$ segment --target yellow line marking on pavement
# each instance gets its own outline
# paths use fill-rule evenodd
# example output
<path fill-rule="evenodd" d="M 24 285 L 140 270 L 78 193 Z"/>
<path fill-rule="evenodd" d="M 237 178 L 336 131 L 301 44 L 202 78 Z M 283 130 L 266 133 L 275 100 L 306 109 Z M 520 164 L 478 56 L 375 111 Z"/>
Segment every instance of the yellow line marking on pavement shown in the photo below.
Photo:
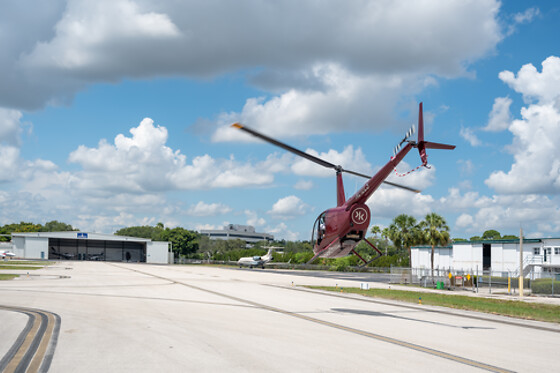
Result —
<path fill-rule="evenodd" d="M 20 345 L 5 366 L 3 372 L 8 373 L 12 373 L 18 371 L 23 371 L 29 373 L 35 373 L 41 371 L 41 366 L 44 365 L 42 371 L 48 370 L 56 342 L 55 329 L 58 323 L 59 318 L 54 314 L 49 312 L 21 307 L 4 306 L 0 305 L 0 309 L 10 311 L 22 313 L 33 319 L 33 323 L 31 327 L 24 336 L 22 335 L 15 341 L 14 346 L 23 339 Z M 50 357 L 45 359 L 49 346 L 51 349 Z M 9 350 L 2 361 L 8 357 L 10 353 Z M 41 339 L 35 342 L 36 337 Z M 47 317 L 45 321 L 43 317 Z"/>
<path fill-rule="evenodd" d="M 53 314 L 49 313 L 47 315 L 48 320 L 47 323 L 47 327 L 41 341 L 33 358 L 29 366 L 28 371 L 31 372 L 38 372 L 41 365 L 45 356 L 49 343 L 52 336 L 55 324 L 55 318 Z"/>
<path fill-rule="evenodd" d="M 14 372 L 25 355 L 29 348 L 39 329 L 41 322 L 41 318 L 39 314 L 31 311 L 26 311 L 35 317 L 32 328 L 30 329 L 25 338 L 24 341 L 8 365 L 5 370 L 6 373 L 10 373 Z"/>

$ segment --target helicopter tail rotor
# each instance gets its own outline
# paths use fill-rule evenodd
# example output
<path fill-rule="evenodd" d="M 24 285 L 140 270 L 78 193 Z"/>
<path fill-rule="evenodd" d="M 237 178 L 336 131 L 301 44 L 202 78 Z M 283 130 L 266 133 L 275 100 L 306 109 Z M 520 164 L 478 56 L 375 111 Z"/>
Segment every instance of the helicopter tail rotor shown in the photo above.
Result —
<path fill-rule="evenodd" d="M 413 123 L 411 127 L 408 131 L 407 131 L 404 137 L 398 145 L 394 148 L 393 152 L 393 156 L 397 156 L 396 155 L 400 150 L 401 149 L 403 144 L 415 133 L 415 127 Z"/>

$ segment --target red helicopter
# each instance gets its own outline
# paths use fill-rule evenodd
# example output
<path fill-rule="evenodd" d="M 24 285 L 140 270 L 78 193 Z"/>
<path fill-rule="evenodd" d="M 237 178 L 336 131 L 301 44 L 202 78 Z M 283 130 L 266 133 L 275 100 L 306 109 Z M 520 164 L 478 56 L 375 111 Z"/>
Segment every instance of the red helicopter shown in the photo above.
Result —
<path fill-rule="evenodd" d="M 327 168 L 331 168 L 336 171 L 337 185 L 337 207 L 331 208 L 321 213 L 315 221 L 312 233 L 314 257 L 308 261 L 308 265 L 318 257 L 331 258 L 337 258 L 352 254 L 356 255 L 367 265 L 382 255 L 381 251 L 365 238 L 370 222 L 370 211 L 366 203 L 369 198 L 379 187 L 383 183 L 418 193 L 419 191 L 408 187 L 386 181 L 384 181 L 412 148 L 417 148 L 422 162 L 421 166 L 428 168 L 426 148 L 452 150 L 456 146 L 446 144 L 424 141 L 423 111 L 422 102 L 419 106 L 418 131 L 418 141 L 407 140 L 414 132 L 414 125 L 407 133 L 403 139 L 395 149 L 394 155 L 373 177 L 346 169 L 304 152 L 264 135 L 239 123 L 232 124 L 232 126 Z M 343 172 L 369 179 L 353 196 L 346 201 L 342 177 Z M 363 240 L 379 253 L 369 261 L 364 260 L 355 250 L 356 245 Z"/>

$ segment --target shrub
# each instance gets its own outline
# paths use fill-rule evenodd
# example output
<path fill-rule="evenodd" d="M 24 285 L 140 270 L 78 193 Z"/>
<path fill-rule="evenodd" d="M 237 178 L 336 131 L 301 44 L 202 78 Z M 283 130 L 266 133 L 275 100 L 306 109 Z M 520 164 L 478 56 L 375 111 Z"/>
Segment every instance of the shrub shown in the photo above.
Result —
<path fill-rule="evenodd" d="M 560 281 L 556 280 L 549 279 L 543 278 L 545 279 L 539 279 L 532 281 L 531 286 L 531 290 L 533 294 L 552 294 L 554 286 L 554 294 L 560 294 Z"/>

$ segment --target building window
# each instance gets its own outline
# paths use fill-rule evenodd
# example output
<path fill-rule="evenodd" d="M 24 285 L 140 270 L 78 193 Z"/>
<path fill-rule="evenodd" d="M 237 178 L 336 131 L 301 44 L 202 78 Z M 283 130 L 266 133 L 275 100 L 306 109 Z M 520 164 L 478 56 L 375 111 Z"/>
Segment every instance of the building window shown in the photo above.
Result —
<path fill-rule="evenodd" d="M 540 253 L 540 248 L 536 247 L 532 250 L 534 250 L 534 255 L 539 255 Z"/>
<path fill-rule="evenodd" d="M 560 255 L 560 247 L 555 247 L 554 250 L 554 254 L 556 255 Z"/>

